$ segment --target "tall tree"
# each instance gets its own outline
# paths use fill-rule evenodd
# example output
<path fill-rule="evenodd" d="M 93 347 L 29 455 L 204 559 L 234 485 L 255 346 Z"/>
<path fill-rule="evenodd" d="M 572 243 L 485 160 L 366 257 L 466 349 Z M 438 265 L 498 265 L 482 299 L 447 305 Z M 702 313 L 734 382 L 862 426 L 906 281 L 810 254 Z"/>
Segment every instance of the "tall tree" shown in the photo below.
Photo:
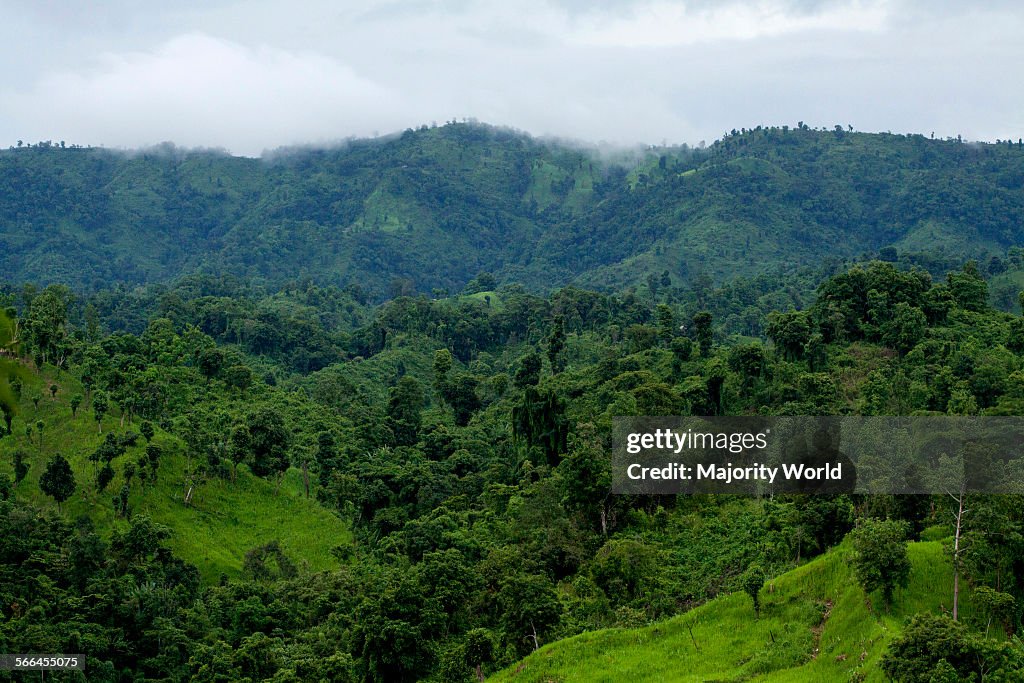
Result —
<path fill-rule="evenodd" d="M 55 455 L 48 463 L 39 481 L 40 490 L 45 494 L 53 498 L 57 503 L 59 513 L 61 510 L 62 503 L 69 499 L 76 489 L 76 481 L 69 462 L 62 455 Z"/>
<path fill-rule="evenodd" d="M 476 411 L 480 409 L 482 404 L 477 393 L 477 388 L 479 384 L 479 380 L 475 375 L 467 373 L 458 373 L 445 383 L 442 396 L 445 402 L 452 408 L 455 422 L 457 426 L 466 426 Z"/>
<path fill-rule="evenodd" d="M 702 311 L 695 314 L 692 319 L 694 335 L 702 357 L 708 357 L 711 351 L 713 338 L 712 327 L 713 318 L 711 313 L 707 311 Z"/>
<path fill-rule="evenodd" d="M 71 297 L 70 290 L 63 286 L 52 285 L 33 298 L 26 319 L 26 326 L 31 344 L 41 356 L 44 363 L 58 360 L 66 331 L 67 311 Z"/>
<path fill-rule="evenodd" d="M 513 385 L 518 388 L 522 389 L 529 386 L 534 386 L 538 384 L 540 380 L 542 368 L 542 363 L 541 356 L 534 351 L 531 351 L 520 360 L 519 366 L 513 378 Z"/>
<path fill-rule="evenodd" d="M 988 306 L 988 285 L 983 278 L 975 261 L 968 261 L 960 271 L 950 272 L 947 277 L 947 283 L 950 291 L 958 306 L 966 310 L 978 312 L 986 310 Z"/>
<path fill-rule="evenodd" d="M 558 314 L 552 322 L 551 328 L 547 340 L 547 353 L 552 370 L 555 375 L 560 372 L 565 368 L 564 351 L 566 341 L 564 316 Z"/>
<path fill-rule="evenodd" d="M 13 455 L 13 464 L 15 485 L 20 484 L 26 477 L 30 467 L 27 461 L 27 454 L 20 449 L 16 449 Z"/>
<path fill-rule="evenodd" d="M 668 348 L 676 332 L 675 325 L 675 318 L 672 310 L 667 304 L 659 304 L 656 309 L 658 334 L 661 345 Z"/>
<path fill-rule="evenodd" d="M 387 413 L 387 422 L 394 435 L 396 445 L 403 446 L 409 446 L 416 443 L 422 419 L 421 413 L 425 399 L 422 387 L 416 379 L 407 375 L 402 377 L 390 391 Z"/>
<path fill-rule="evenodd" d="M 96 391 L 92 400 L 92 405 L 95 419 L 97 423 L 99 433 L 102 433 L 102 421 L 109 408 L 109 404 L 106 393 L 100 391 Z"/>
<path fill-rule="evenodd" d="M 565 414 L 565 405 L 553 388 L 530 386 L 525 389 L 522 399 L 512 410 L 512 427 L 514 436 L 525 440 L 528 446 L 540 448 L 550 465 L 557 465 L 559 456 L 566 451 L 568 432 L 568 424 Z"/>
<path fill-rule="evenodd" d="M 252 411 L 246 418 L 245 423 L 249 436 L 251 466 L 254 474 L 262 477 L 276 475 L 278 488 L 282 477 L 289 467 L 288 450 L 291 441 L 290 434 L 285 425 L 283 415 L 273 407 L 265 406 Z"/>
<path fill-rule="evenodd" d="M 952 620 L 957 622 L 959 613 L 960 582 L 963 565 L 965 520 L 969 511 L 967 504 L 967 478 L 963 456 L 950 456 L 944 454 L 940 456 L 938 466 L 929 473 L 930 488 L 941 492 L 952 500 L 952 516 L 954 524 L 954 541 L 950 552 L 953 568 Z"/>
<path fill-rule="evenodd" d="M 906 539 L 907 526 L 903 521 L 866 519 L 860 522 L 853 532 L 854 559 L 853 563 L 855 572 L 862 586 L 867 593 L 880 589 L 885 606 L 891 606 L 895 588 L 906 586 L 909 578 L 910 567 Z"/>

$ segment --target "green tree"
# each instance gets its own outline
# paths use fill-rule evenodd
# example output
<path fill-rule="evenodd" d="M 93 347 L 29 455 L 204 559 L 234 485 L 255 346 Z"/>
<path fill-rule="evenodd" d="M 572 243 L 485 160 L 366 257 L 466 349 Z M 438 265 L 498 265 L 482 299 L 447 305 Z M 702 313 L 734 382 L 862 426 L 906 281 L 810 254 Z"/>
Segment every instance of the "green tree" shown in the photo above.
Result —
<path fill-rule="evenodd" d="M 891 605 L 895 588 L 906 586 L 909 578 L 910 564 L 908 557 L 906 540 L 907 528 L 905 522 L 893 520 L 862 519 L 852 533 L 854 551 L 853 566 L 858 579 L 867 594 L 880 589 L 885 606 Z"/>
<path fill-rule="evenodd" d="M 967 261 L 960 271 L 950 272 L 947 276 L 947 285 L 957 305 L 964 310 L 979 312 L 984 311 L 988 308 L 988 287 L 979 270 L 975 261 Z"/>
<path fill-rule="evenodd" d="M 759 618 L 761 609 L 760 592 L 764 585 L 766 578 L 764 570 L 760 565 L 755 563 L 750 565 L 740 578 L 740 583 L 742 589 L 752 598 L 755 615 Z"/>
<path fill-rule="evenodd" d="M 156 482 L 158 477 L 158 470 L 162 455 L 162 450 L 160 446 L 151 443 L 146 446 L 146 457 L 152 476 L 153 481 Z"/>
<path fill-rule="evenodd" d="M 358 654 L 365 672 L 364 680 L 380 683 L 415 681 L 424 679 L 429 663 L 431 642 L 422 625 L 425 620 L 440 617 L 424 608 L 422 587 L 410 576 L 396 576 L 389 573 L 378 579 L 374 588 L 358 606 L 352 637 L 354 652 Z"/>
<path fill-rule="evenodd" d="M 911 350 L 923 338 L 927 325 L 927 320 L 925 315 L 920 309 L 900 301 L 895 307 L 889 320 L 882 325 L 881 338 L 882 343 L 904 354 Z"/>
<path fill-rule="evenodd" d="M 387 423 L 395 437 L 395 444 L 401 446 L 412 446 L 418 441 L 418 434 L 422 421 L 422 410 L 425 399 L 423 390 L 419 382 L 413 377 L 407 375 L 402 377 L 394 387 L 390 389 L 387 411 Z"/>
<path fill-rule="evenodd" d="M 97 423 L 99 433 L 102 433 L 102 421 L 109 408 L 109 404 L 106 393 L 100 391 L 96 391 L 93 396 L 92 405 L 95 419 Z"/>
<path fill-rule="evenodd" d="M 789 360 L 798 360 L 802 358 L 805 352 L 805 348 L 811 336 L 812 330 L 810 315 L 804 311 L 790 311 L 786 313 L 773 312 L 768 316 L 765 332 L 768 337 L 782 353 L 783 357 Z"/>
<path fill-rule="evenodd" d="M 1006 343 L 1007 348 L 1019 354 L 1024 352 L 1024 314 L 1011 320 L 1009 326 L 1009 334 Z"/>
<path fill-rule="evenodd" d="M 458 373 L 445 383 L 442 398 L 453 410 L 455 424 L 459 426 L 466 426 L 476 411 L 480 409 L 482 404 L 477 394 L 477 388 L 480 380 L 474 375 L 467 373 Z"/>
<path fill-rule="evenodd" d="M 654 348 L 658 341 L 658 334 L 656 328 L 648 325 L 635 324 L 630 326 L 626 329 L 625 336 L 629 353 L 639 353 Z"/>
<path fill-rule="evenodd" d="M 1024 679 L 1024 655 L 1018 645 L 990 641 L 971 635 L 964 625 L 944 616 L 922 613 L 914 616 L 898 637 L 893 640 L 881 661 L 881 669 L 891 680 L 910 683 L 934 683 L 938 681 L 973 681 L 977 680 L 1016 681 Z"/>
<path fill-rule="evenodd" d="M 711 351 L 713 340 L 713 333 L 712 328 L 713 318 L 711 313 L 707 311 L 701 311 L 693 316 L 692 321 L 694 336 L 702 357 L 707 358 Z"/>
<path fill-rule="evenodd" d="M 27 454 L 20 449 L 15 449 L 13 456 L 14 482 L 16 486 L 25 479 L 30 468 L 30 467 L 26 460 Z"/>
<path fill-rule="evenodd" d="M 547 354 L 553 373 L 558 375 L 565 367 L 564 351 L 566 342 L 565 327 L 565 320 L 563 316 L 557 315 L 552 322 L 551 328 L 547 340 Z"/>
<path fill-rule="evenodd" d="M 198 367 L 201 373 L 208 379 L 219 376 L 225 364 L 225 355 L 222 350 L 215 348 L 207 348 L 200 352 L 198 360 Z"/>
<path fill-rule="evenodd" d="M 668 348 L 676 332 L 675 318 L 672 310 L 667 304 L 659 304 L 656 309 L 658 335 L 662 346 Z"/>
<path fill-rule="evenodd" d="M 237 469 L 238 465 L 249 460 L 252 454 L 253 448 L 251 435 L 247 424 L 240 424 L 233 429 L 229 438 L 228 449 L 228 456 L 232 464 L 232 482 L 237 478 Z"/>
<path fill-rule="evenodd" d="M 951 390 L 946 412 L 950 415 L 958 415 L 965 416 L 978 414 L 979 408 L 975 397 L 966 382 L 961 381 L 956 383 Z"/>
<path fill-rule="evenodd" d="M 494 660 L 495 647 L 494 638 L 491 632 L 484 628 L 475 628 L 466 633 L 464 641 L 464 658 L 465 664 L 474 670 L 478 682 L 486 680 L 483 673 L 483 665 Z"/>
<path fill-rule="evenodd" d="M 32 346 L 39 354 L 43 363 L 52 362 L 57 363 L 66 331 L 67 311 L 71 296 L 67 287 L 52 284 L 32 300 L 24 323 Z"/>
<path fill-rule="evenodd" d="M 605 542 L 595 555 L 591 565 L 591 573 L 595 582 L 615 605 L 625 604 L 640 597 L 646 593 L 656 571 L 658 557 L 655 550 L 640 540 L 628 538 L 612 538 Z"/>
<path fill-rule="evenodd" d="M 55 455 L 49 461 L 39 481 L 40 491 L 56 500 L 59 514 L 62 503 L 69 499 L 76 489 L 76 481 L 69 462 L 63 456 Z"/>
<path fill-rule="evenodd" d="M 513 574 L 504 581 L 497 597 L 502 616 L 502 622 L 507 642 L 524 655 L 526 651 L 539 649 L 544 637 L 561 619 L 561 609 L 557 594 L 547 578 L 540 575 Z"/>
<path fill-rule="evenodd" d="M 69 405 L 72 411 L 72 418 L 75 418 L 77 415 L 77 410 L 83 401 L 83 397 L 79 394 L 76 393 L 70 397 L 69 401 Z"/>
<path fill-rule="evenodd" d="M 109 462 L 106 462 L 96 475 L 96 486 L 98 492 L 103 492 L 114 478 L 115 472 L 113 468 Z"/>
<path fill-rule="evenodd" d="M 443 401 L 444 399 L 445 388 L 448 382 L 448 377 L 453 365 L 453 359 L 449 350 L 445 348 L 435 351 L 432 365 L 434 377 L 434 387 L 437 397 Z"/>
<path fill-rule="evenodd" d="M 738 373 L 743 379 L 743 387 L 753 386 L 764 377 L 768 364 L 768 358 L 761 343 L 754 343 L 737 345 L 728 351 L 728 367 Z"/>
<path fill-rule="evenodd" d="M 995 590 L 987 586 L 976 586 L 974 593 L 974 601 L 984 616 L 985 622 L 985 635 L 987 636 L 991 627 L 992 621 L 997 619 L 1006 623 L 1014 616 L 1016 601 L 1013 595 Z"/>
<path fill-rule="evenodd" d="M 674 378 L 678 378 L 682 375 L 683 364 L 689 361 L 692 355 L 693 349 L 693 341 L 686 337 L 674 337 L 671 342 L 670 348 L 672 352 L 672 373 Z"/>
<path fill-rule="evenodd" d="M 579 511 L 593 528 L 600 530 L 603 535 L 607 535 L 612 522 L 609 518 L 611 507 L 611 462 L 602 445 L 596 429 L 591 422 L 579 426 L 566 456 L 558 466 L 564 486 L 563 503 L 569 511 Z"/>
<path fill-rule="evenodd" d="M 511 416 L 513 436 L 519 439 L 524 439 L 529 447 L 540 447 L 550 465 L 556 465 L 560 454 L 565 452 L 568 435 L 568 423 L 565 416 L 565 405 L 553 388 L 537 387 L 527 387 L 519 404 L 513 407 Z"/>
<path fill-rule="evenodd" d="M 291 440 L 291 436 L 285 425 L 283 415 L 273 407 L 265 406 L 251 412 L 246 416 L 245 425 L 249 433 L 250 463 L 253 473 L 262 477 L 276 475 L 278 488 L 282 477 L 289 467 L 288 450 Z"/>
<path fill-rule="evenodd" d="M 534 351 L 531 351 L 520 360 L 519 365 L 513 379 L 513 385 L 519 389 L 523 389 L 529 386 L 534 386 L 538 384 L 541 378 L 542 364 L 541 356 Z"/>
<path fill-rule="evenodd" d="M 245 365 L 237 364 L 229 367 L 224 371 L 224 380 L 226 384 L 243 392 L 253 384 L 253 374 L 250 368 Z"/>
<path fill-rule="evenodd" d="M 126 518 L 129 516 L 130 508 L 129 504 L 130 496 L 130 487 L 126 482 L 120 489 L 117 495 L 112 498 L 112 503 L 115 514 L 119 517 Z"/>
<path fill-rule="evenodd" d="M 332 472 L 339 467 L 337 448 L 337 442 L 333 433 L 327 430 L 318 432 L 316 439 L 316 447 L 314 451 L 314 458 L 318 471 L 318 482 L 321 489 L 326 489 L 329 483 Z"/>

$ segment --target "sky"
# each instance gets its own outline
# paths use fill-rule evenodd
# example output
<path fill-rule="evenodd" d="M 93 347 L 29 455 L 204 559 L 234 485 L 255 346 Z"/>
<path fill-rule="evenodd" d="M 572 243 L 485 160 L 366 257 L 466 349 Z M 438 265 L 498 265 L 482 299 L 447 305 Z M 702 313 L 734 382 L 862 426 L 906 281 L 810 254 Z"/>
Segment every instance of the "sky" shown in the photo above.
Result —
<path fill-rule="evenodd" d="M 856 130 L 910 132 L 991 141 L 1024 136 L 1024 3 L 1014 0 L 971 3 L 948 0 L 555 0 L 364 0 L 357 2 L 333 0 L 179 0 L 174 3 L 148 3 L 143 0 L 0 0 L 0 146 L 43 140 L 131 149 L 167 142 L 187 147 L 214 147 L 247 157 L 292 144 L 331 144 L 349 137 L 384 135 L 420 125 L 470 118 L 531 133 L 613 145 L 710 143 L 731 129 L 769 125 L 853 126 Z"/>

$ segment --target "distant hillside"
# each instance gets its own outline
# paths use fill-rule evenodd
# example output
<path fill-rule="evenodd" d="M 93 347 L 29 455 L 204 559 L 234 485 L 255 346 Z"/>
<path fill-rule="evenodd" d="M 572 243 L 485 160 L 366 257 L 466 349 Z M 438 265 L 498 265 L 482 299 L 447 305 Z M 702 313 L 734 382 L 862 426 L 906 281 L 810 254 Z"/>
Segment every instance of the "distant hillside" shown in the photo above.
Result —
<path fill-rule="evenodd" d="M 680 285 L 700 275 L 719 281 L 882 250 L 945 269 L 951 259 L 985 256 L 1024 242 L 1024 152 L 1018 144 L 971 144 L 897 135 L 773 128 L 733 133 L 706 149 L 664 148 L 611 156 L 477 124 L 452 124 L 374 140 L 358 140 L 334 149 L 296 149 L 259 160 L 167 148 L 131 153 L 41 145 L 0 152 L 0 271 L 7 282 L 65 283 L 79 289 L 100 289 L 115 283 L 166 281 L 196 271 L 236 275 L 275 286 L 300 278 L 342 286 L 356 282 L 378 298 L 439 288 L 457 291 L 481 270 L 539 289 L 571 283 L 611 289 L 641 282 L 654 273 Z"/>
<path fill-rule="evenodd" d="M 213 478 L 198 485 L 189 505 L 183 502 L 187 448 L 178 437 L 158 428 L 152 442 L 162 451 L 156 480 L 136 477 L 128 483 L 128 506 L 134 515 L 144 515 L 172 530 L 167 545 L 181 558 L 197 567 L 208 584 L 217 582 L 222 575 L 234 579 L 241 576 L 246 552 L 275 540 L 300 570 L 308 573 L 338 567 L 338 561 L 330 552 L 337 546 L 347 547 L 352 541 L 349 524 L 304 495 L 300 472 L 292 468 L 276 493 L 274 483 L 254 476 L 243 465 L 233 483 Z M 146 455 L 147 443 L 138 435 L 139 423 L 124 423 L 119 416 L 106 415 L 101 435 L 92 412 L 81 406 L 73 418 L 69 398 L 85 393 L 79 381 L 67 373 L 30 374 L 25 384 L 21 409 L 15 424 L 20 428 L 9 438 L 0 439 L 0 477 L 13 474 L 13 452 L 21 451 L 28 466 L 27 477 L 14 488 L 15 494 L 41 506 L 54 508 L 53 500 L 43 495 L 38 483 L 49 459 L 58 453 L 70 461 L 77 483 L 75 494 L 62 506 L 68 518 L 90 517 L 101 534 L 108 537 L 114 528 L 127 528 L 128 520 L 116 514 L 112 501 L 125 483 L 124 471 Z M 137 442 L 112 461 L 116 474 L 101 492 L 94 483 L 99 464 L 89 460 L 110 432 L 121 435 L 135 433 Z M 30 436 L 20 429 L 22 422 L 29 427 Z M 56 394 L 49 394 L 49 386 L 56 386 Z M 42 431 L 32 429 L 36 425 L 46 425 Z"/>

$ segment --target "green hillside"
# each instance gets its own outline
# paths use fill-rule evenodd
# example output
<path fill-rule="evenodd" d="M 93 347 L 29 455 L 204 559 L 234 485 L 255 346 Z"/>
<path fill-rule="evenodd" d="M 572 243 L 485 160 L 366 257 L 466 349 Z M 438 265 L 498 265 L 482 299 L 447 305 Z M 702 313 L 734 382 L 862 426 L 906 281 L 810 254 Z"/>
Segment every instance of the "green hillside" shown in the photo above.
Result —
<path fill-rule="evenodd" d="M 152 442 L 163 451 L 155 483 L 150 479 L 144 486 L 137 476 L 130 485 L 129 505 L 132 515 L 144 515 L 172 530 L 167 545 L 176 555 L 197 567 L 207 582 L 214 583 L 222 576 L 240 578 L 246 552 L 277 540 L 288 557 L 307 573 L 336 568 L 339 562 L 330 551 L 336 547 L 347 548 L 352 542 L 349 524 L 304 495 L 301 473 L 292 467 L 276 493 L 274 483 L 252 475 L 244 465 L 240 466 L 236 481 L 228 482 L 215 478 L 203 481 L 196 489 L 189 504 L 185 504 L 186 447 L 179 438 L 158 428 Z M 80 383 L 66 372 L 56 377 L 50 367 L 45 375 L 32 374 L 23 387 L 20 414 L 15 418 L 13 438 L 0 439 L 0 475 L 13 475 L 13 452 L 21 450 L 29 467 L 27 476 L 14 489 L 15 494 L 44 508 L 56 508 L 54 501 L 43 494 L 37 484 L 49 458 L 58 453 L 71 462 L 78 488 L 62 508 L 71 520 L 83 515 L 91 518 L 101 534 L 108 537 L 113 529 L 128 527 L 126 518 L 116 513 L 112 501 L 124 484 L 124 467 L 143 458 L 147 444 L 143 438 L 112 461 L 116 475 L 103 492 L 97 491 L 95 479 L 98 466 L 87 459 L 103 442 L 105 434 L 139 433 L 139 420 L 122 425 L 119 414 L 105 415 L 101 434 L 91 412 L 80 407 L 75 418 L 67 402 L 72 395 L 85 393 Z M 44 425 L 41 440 L 35 426 L 40 420 Z M 55 383 L 58 388 L 55 398 L 48 391 Z M 37 408 L 29 397 L 40 397 Z M 25 427 L 32 429 L 32 437 L 25 436 Z"/>
<path fill-rule="evenodd" d="M 851 547 L 843 545 L 801 567 L 769 580 L 762 592 L 761 616 L 755 619 L 750 598 L 741 592 L 722 596 L 683 615 L 639 629 L 613 629 L 591 632 L 548 645 L 488 680 L 521 682 L 626 681 L 732 682 L 745 681 L 797 682 L 812 681 L 886 681 L 878 665 L 882 654 L 910 616 L 923 611 L 940 612 L 952 602 L 952 571 L 939 542 L 918 542 L 908 547 L 912 568 L 908 587 L 897 591 L 893 608 L 875 607 L 857 583 L 850 566 Z M 969 595 L 963 595 L 962 614 L 970 619 Z"/>
<path fill-rule="evenodd" d="M 297 279 L 338 286 L 359 285 L 375 300 L 411 293 L 457 292 L 482 270 L 538 291 L 572 283 L 608 291 L 644 283 L 649 275 L 665 276 L 677 286 L 705 276 L 718 283 L 842 259 L 857 259 L 884 249 L 939 274 L 966 258 L 988 259 L 1024 239 L 1024 149 L 1019 145 L 969 144 L 920 136 L 763 127 L 730 133 L 706 149 L 663 147 L 608 155 L 479 124 L 454 123 L 372 140 L 353 140 L 336 148 L 280 150 L 259 160 L 163 147 L 130 153 L 40 145 L 0 151 L 0 269 L 12 282 L 65 283 L 79 290 L 100 290 L 112 284 L 167 282 L 195 272 L 229 275 L 276 288 Z"/>

